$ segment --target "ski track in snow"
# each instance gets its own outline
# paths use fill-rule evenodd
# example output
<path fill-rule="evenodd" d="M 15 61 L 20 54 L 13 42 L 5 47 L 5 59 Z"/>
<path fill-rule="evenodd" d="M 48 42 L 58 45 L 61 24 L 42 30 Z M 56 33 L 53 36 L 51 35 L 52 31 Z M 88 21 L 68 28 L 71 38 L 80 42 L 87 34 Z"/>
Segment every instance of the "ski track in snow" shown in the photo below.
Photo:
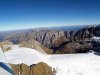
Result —
<path fill-rule="evenodd" d="M 75 54 L 58 54 L 50 55 L 44 54 L 35 50 L 36 49 L 32 49 L 23 47 L 20 48 L 16 45 L 15 45 L 11 48 L 13 49 L 5 52 L 5 56 L 7 57 L 9 63 L 15 64 L 24 63 L 28 65 L 36 64 L 36 63 L 40 62 L 44 62 L 48 64 L 50 66 L 56 69 L 57 71 L 56 75 L 100 75 L 100 56 L 95 55 L 92 53 Z"/>

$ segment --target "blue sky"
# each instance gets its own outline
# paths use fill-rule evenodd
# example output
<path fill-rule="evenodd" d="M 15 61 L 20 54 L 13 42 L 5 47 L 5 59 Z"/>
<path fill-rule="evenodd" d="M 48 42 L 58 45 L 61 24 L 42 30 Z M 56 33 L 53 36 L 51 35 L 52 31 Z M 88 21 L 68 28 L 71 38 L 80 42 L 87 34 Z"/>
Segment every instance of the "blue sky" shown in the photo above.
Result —
<path fill-rule="evenodd" d="M 38 27 L 46 27 L 53 26 L 76 25 L 96 24 L 100 24 L 100 0 L 0 0 L 0 31 L 8 30 L 21 29 L 31 28 Z"/>

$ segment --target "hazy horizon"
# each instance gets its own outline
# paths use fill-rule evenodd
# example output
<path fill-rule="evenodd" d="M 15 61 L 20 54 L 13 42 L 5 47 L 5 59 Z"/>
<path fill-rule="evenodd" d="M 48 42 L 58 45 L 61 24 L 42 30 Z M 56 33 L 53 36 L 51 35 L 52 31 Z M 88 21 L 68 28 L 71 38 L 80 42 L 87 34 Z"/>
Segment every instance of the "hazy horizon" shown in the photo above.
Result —
<path fill-rule="evenodd" d="M 100 1 L 98 0 L 0 0 L 0 31 L 14 30 L 23 29 L 33 28 L 44 27 L 60 26 L 75 25 L 87 25 L 100 24 L 100 20 L 99 22 L 100 16 Z"/>
<path fill-rule="evenodd" d="M 61 30 L 62 28 L 67 29 L 65 30 L 69 29 L 68 30 L 72 28 L 73 29 L 72 27 L 77 27 L 75 28 L 79 27 L 83 27 L 86 26 L 84 27 L 88 26 L 86 27 L 90 26 L 88 27 L 92 26 L 96 26 L 100 25 L 100 24 L 91 24 L 89 25 L 67 25 L 55 26 L 49 26 L 45 27 L 47 26 L 43 27 L 33 27 L 27 28 L 29 27 L 26 28 L 22 27 L 24 28 L 13 29 L 1 30 L 0 31 L 0 32 L 4 32 L 11 31 L 11 32 L 14 31 L 26 30 L 31 29 L 58 29 L 59 31 L 59 27 Z M 64 28 L 65 27 L 70 27 L 68 28 Z"/>

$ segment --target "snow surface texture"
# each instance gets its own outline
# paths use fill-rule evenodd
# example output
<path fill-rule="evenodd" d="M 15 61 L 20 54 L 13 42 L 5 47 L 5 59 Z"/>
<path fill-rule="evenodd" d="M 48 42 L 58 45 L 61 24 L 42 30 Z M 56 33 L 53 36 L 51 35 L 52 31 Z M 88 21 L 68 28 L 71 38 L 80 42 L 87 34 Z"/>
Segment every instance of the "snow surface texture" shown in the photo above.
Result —
<path fill-rule="evenodd" d="M 1 48 L 0 46 L 0 62 L 4 62 L 7 63 L 7 61 L 5 57 Z"/>
<path fill-rule="evenodd" d="M 48 64 L 50 66 L 56 69 L 57 71 L 56 75 L 100 75 L 100 56 L 95 55 L 92 53 L 75 54 L 60 54 L 50 55 L 44 54 L 35 50 L 35 49 L 26 48 L 24 47 L 20 48 L 17 46 L 13 46 L 12 50 L 7 51 L 5 52 L 5 56 L 6 56 L 9 62 L 10 63 L 15 64 L 24 63 L 28 65 L 36 64 L 36 63 L 40 62 L 44 62 Z"/>
<path fill-rule="evenodd" d="M 94 36 L 91 40 L 100 42 L 100 37 L 96 37 Z"/>

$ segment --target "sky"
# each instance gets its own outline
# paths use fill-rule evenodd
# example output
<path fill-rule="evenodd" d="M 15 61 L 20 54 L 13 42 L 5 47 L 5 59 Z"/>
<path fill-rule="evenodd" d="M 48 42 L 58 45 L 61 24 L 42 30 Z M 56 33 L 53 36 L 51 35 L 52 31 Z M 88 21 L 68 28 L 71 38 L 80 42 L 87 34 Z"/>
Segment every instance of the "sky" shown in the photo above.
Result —
<path fill-rule="evenodd" d="M 19 29 L 35 28 L 40 27 L 44 27 L 59 26 L 76 25 L 81 25 L 100 24 L 100 0 L 0 0 L 0 31 L 10 30 Z"/>

